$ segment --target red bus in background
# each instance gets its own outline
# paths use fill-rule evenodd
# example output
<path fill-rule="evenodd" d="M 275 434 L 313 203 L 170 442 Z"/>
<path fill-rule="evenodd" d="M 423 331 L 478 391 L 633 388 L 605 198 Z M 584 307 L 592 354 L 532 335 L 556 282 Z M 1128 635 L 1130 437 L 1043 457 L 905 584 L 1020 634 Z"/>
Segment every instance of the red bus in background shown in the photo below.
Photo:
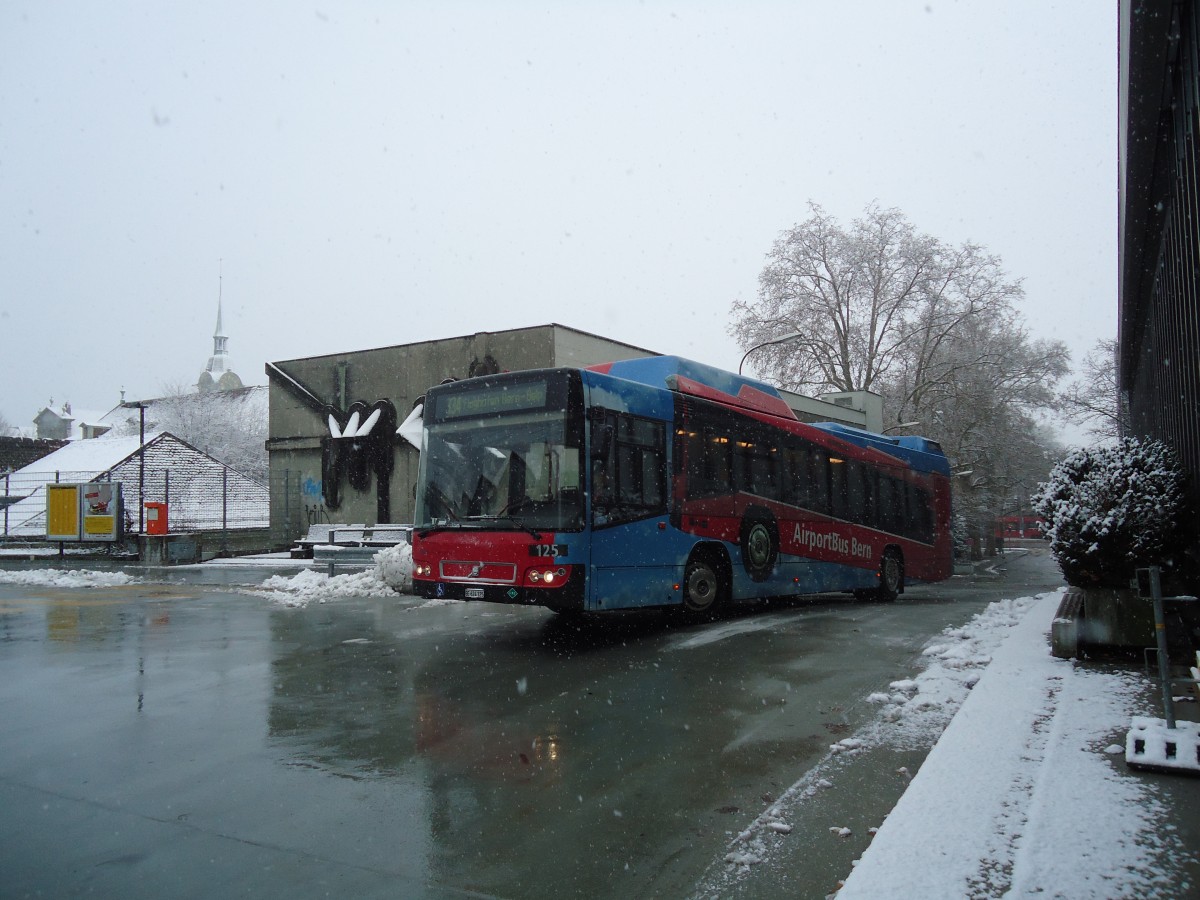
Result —
<path fill-rule="evenodd" d="M 1042 539 L 1045 535 L 1045 525 L 1044 521 L 1031 512 L 1025 515 L 1003 516 L 995 518 L 994 531 L 995 537 L 1007 539 Z"/>

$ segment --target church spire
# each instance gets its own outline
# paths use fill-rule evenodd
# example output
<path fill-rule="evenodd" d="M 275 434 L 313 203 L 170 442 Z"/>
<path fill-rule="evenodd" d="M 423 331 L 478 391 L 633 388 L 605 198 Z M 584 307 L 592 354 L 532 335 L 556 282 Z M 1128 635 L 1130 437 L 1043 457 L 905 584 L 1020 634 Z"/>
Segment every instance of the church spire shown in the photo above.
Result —
<path fill-rule="evenodd" d="M 202 393 L 214 390 L 229 390 L 243 387 L 241 381 L 232 370 L 228 356 L 228 338 L 224 333 L 222 322 L 223 273 L 219 271 L 217 320 L 213 338 L 213 352 L 208 361 L 205 371 L 201 373 L 197 386 Z"/>
<path fill-rule="evenodd" d="M 219 273 L 218 307 L 216 325 L 213 338 L 214 343 L 213 356 L 209 361 L 208 372 L 225 371 L 229 368 L 224 364 L 226 361 L 228 337 L 223 333 L 222 320 L 222 297 L 223 275 Z M 220 362 L 220 369 L 214 369 L 214 363 Z"/>

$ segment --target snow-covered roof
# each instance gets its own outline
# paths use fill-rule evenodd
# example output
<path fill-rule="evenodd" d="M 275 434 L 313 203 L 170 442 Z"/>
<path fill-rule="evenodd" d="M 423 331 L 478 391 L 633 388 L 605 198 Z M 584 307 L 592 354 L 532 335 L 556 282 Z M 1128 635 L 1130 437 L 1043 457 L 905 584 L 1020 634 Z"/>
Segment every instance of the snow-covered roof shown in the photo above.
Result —
<path fill-rule="evenodd" d="M 110 469 L 136 453 L 140 446 L 140 436 L 124 437 L 111 437 L 106 435 L 95 439 L 74 441 L 15 472 L 13 477 L 31 474 L 61 472 L 80 472 L 99 473 Z M 148 442 L 157 435 L 149 433 L 146 438 Z"/>

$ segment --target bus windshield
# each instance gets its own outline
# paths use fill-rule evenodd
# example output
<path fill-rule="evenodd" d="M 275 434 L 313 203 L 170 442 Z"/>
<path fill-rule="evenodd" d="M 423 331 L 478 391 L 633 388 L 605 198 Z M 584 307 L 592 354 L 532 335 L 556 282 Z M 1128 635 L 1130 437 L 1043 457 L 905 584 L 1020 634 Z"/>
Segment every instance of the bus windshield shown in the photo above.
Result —
<path fill-rule="evenodd" d="M 495 413 L 484 418 L 463 418 L 426 424 L 426 442 L 421 461 L 423 471 L 415 518 L 416 527 L 476 527 L 565 531 L 581 529 L 583 522 L 580 455 L 582 449 L 569 443 L 566 409 L 545 409 Z"/>

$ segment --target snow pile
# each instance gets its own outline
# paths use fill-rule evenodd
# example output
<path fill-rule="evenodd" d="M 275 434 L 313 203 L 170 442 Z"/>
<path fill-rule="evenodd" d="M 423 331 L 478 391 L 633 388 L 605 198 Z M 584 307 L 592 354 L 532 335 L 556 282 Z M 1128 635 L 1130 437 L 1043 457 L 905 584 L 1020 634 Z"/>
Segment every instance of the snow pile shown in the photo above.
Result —
<path fill-rule="evenodd" d="M 1046 522 L 1052 550 L 1069 584 L 1126 587 L 1132 579 L 1136 567 L 1154 565 L 1170 566 L 1172 559 L 1187 545 L 1189 531 L 1183 472 L 1175 453 L 1163 443 L 1125 438 L 1113 444 L 1076 450 L 1057 464 L 1031 500 L 1034 509 Z"/>
<path fill-rule="evenodd" d="M 100 587 L 120 586 L 137 583 L 141 580 L 122 572 L 105 572 L 90 570 L 69 570 L 65 571 L 40 569 L 25 571 L 0 571 L 0 583 L 5 583 L 32 586 L 47 586 L 67 588 Z"/>
<path fill-rule="evenodd" d="M 401 593 L 410 593 L 412 588 L 412 549 L 406 542 L 384 549 L 375 555 L 374 560 L 379 579 L 385 582 L 395 591 Z"/>
<path fill-rule="evenodd" d="M 292 576 L 274 576 L 267 579 L 259 588 L 249 592 L 291 607 L 303 607 L 313 602 L 323 603 L 344 598 L 368 596 L 393 596 L 411 591 L 412 582 L 411 575 L 412 570 L 411 549 L 406 543 L 380 550 L 374 557 L 375 567 L 362 572 L 331 576 L 309 569 Z"/>
<path fill-rule="evenodd" d="M 377 568 L 362 572 L 331 576 L 312 570 L 305 570 L 292 577 L 276 576 L 269 578 L 257 589 L 250 589 L 248 593 L 267 598 L 285 606 L 304 607 L 313 602 L 323 603 L 343 598 L 370 596 L 395 596 L 395 591 L 379 577 Z"/>

